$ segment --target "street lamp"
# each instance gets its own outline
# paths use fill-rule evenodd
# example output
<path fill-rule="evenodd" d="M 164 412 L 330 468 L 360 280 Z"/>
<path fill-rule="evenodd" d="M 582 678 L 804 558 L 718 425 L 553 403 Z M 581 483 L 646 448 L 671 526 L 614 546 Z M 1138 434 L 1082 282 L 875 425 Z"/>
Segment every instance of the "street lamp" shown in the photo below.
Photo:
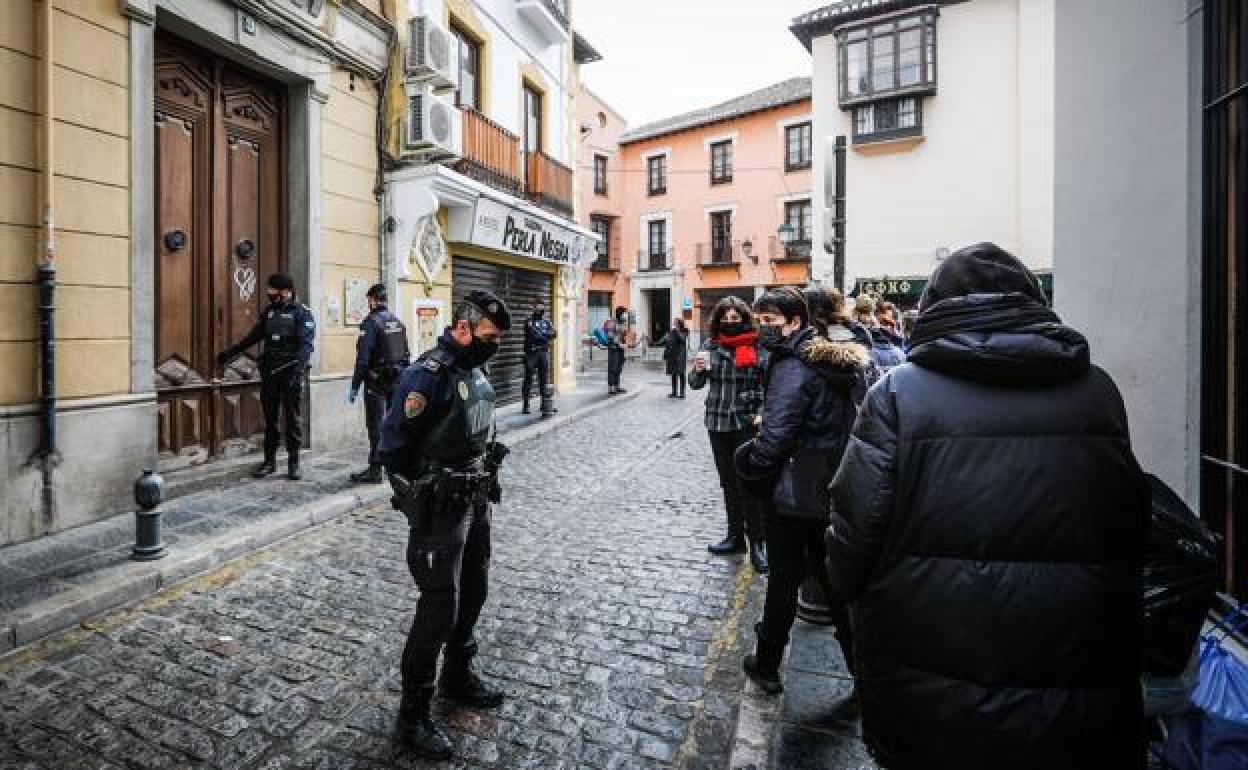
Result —
<path fill-rule="evenodd" d="M 780 242 L 786 247 L 792 243 L 796 237 L 796 231 L 794 227 L 786 222 L 780 225 L 777 230 L 777 235 Z"/>
<path fill-rule="evenodd" d="M 746 239 L 741 245 L 742 252 L 747 259 L 756 264 L 757 264 L 758 260 L 757 256 L 753 254 L 753 245 L 752 240 Z"/>

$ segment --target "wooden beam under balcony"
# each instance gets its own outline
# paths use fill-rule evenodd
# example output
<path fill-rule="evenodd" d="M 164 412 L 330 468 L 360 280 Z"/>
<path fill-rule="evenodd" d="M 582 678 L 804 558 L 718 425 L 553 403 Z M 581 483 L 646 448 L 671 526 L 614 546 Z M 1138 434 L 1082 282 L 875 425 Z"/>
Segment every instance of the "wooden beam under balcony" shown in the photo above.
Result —
<path fill-rule="evenodd" d="M 541 152 L 527 153 L 526 172 L 526 191 L 529 198 L 540 206 L 569 219 L 574 218 L 574 200 L 573 196 L 574 178 L 573 170 Z"/>
<path fill-rule="evenodd" d="M 520 140 L 517 136 L 472 108 L 461 107 L 463 127 L 462 158 L 455 164 L 455 169 L 467 176 L 511 195 L 520 196 L 524 188 L 521 172 Z"/>

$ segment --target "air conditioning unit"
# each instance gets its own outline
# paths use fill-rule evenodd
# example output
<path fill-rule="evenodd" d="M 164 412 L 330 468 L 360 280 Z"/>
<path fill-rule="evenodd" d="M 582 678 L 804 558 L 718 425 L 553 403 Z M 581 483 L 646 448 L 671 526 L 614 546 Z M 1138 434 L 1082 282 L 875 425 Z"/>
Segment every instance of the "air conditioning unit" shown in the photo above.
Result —
<path fill-rule="evenodd" d="M 434 161 L 458 158 L 462 152 L 462 116 L 450 99 L 436 95 L 426 84 L 408 90 L 408 107 L 404 128 L 404 152 Z"/>
<path fill-rule="evenodd" d="M 410 19 L 408 30 L 408 45 L 405 61 L 405 73 L 409 79 L 427 84 L 439 91 L 457 88 L 458 83 L 457 46 L 449 32 L 428 15 L 417 15 Z"/>

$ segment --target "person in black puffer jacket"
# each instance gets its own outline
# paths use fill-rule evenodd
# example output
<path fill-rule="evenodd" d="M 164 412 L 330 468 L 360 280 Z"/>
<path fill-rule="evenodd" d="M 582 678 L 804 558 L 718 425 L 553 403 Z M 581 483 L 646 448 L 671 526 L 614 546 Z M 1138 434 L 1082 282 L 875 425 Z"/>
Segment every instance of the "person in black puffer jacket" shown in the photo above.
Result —
<path fill-rule="evenodd" d="M 888 770 L 1134 770 L 1143 766 L 1140 642 L 1141 628 L 1140 572 L 1149 514 L 1149 490 L 1131 449 L 1124 404 L 1110 376 L 1091 364 L 1088 343 L 1049 309 L 1039 283 L 1019 260 L 991 244 L 978 244 L 951 255 L 933 274 L 922 299 L 907 362 L 889 372 L 868 394 L 832 489 L 832 522 L 827 534 L 829 583 L 836 595 L 852 603 L 856 673 L 866 744 Z"/>
<path fill-rule="evenodd" d="M 755 653 L 746 657 L 744 669 L 767 693 L 782 691 L 779 668 L 795 616 L 800 585 L 811 574 L 823 579 L 823 534 L 828 522 L 828 486 L 844 451 L 856 414 L 856 400 L 862 398 L 870 356 L 846 325 L 820 322 L 818 328 L 811 326 L 805 297 L 797 289 L 783 288 L 767 292 L 754 304 L 759 323 L 759 344 L 771 353 L 766 373 L 762 420 L 758 436 L 737 450 L 737 469 L 755 492 L 771 495 L 766 522 L 771 570 L 762 620 L 756 627 L 758 639 Z M 830 608 L 837 636 L 848 661 L 851 657 L 852 643 L 846 609 L 835 601 Z"/>

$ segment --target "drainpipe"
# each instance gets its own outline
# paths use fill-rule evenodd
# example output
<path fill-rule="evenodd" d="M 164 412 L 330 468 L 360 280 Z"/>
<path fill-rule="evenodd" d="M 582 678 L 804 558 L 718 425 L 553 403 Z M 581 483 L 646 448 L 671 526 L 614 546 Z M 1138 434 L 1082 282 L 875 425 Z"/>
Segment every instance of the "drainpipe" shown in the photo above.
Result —
<path fill-rule="evenodd" d="M 50 529 L 56 513 L 55 487 L 53 481 L 53 471 L 59 460 L 56 435 L 56 359 L 54 315 L 55 269 L 56 248 L 54 214 L 53 65 L 53 17 L 52 0 L 42 0 L 41 72 L 42 110 L 40 130 L 43 150 L 40 191 L 40 218 L 43 232 L 37 262 L 39 328 L 40 332 L 40 407 L 42 438 L 37 457 L 42 477 L 42 505 L 45 530 Z"/>

